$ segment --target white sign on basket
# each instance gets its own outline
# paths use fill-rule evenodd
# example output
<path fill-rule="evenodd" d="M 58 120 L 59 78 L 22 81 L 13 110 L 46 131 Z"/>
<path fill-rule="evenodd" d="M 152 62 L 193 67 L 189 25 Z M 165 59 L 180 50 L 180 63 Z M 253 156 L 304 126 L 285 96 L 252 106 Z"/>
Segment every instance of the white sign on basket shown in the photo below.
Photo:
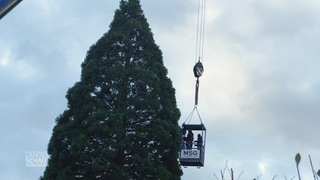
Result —
<path fill-rule="evenodd" d="M 200 150 L 194 149 L 184 149 L 180 151 L 181 155 L 181 158 L 186 158 L 195 159 L 199 159 L 200 157 Z"/>

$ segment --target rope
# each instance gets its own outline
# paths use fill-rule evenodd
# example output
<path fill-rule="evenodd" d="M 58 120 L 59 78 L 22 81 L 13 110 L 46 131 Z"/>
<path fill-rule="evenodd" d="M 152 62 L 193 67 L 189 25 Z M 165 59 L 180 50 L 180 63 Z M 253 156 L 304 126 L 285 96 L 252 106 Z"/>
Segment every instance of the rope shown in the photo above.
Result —
<path fill-rule="evenodd" d="M 201 52 L 201 56 L 203 60 L 204 45 L 204 43 L 205 37 L 204 39 L 205 33 L 205 26 L 206 10 L 206 0 L 203 0 L 202 7 L 202 27 L 201 25 L 202 29 L 202 37 L 201 35 L 202 39 Z"/>
<path fill-rule="evenodd" d="M 195 111 L 196 111 L 199 119 L 201 123 L 202 124 L 203 124 L 200 114 L 197 108 L 197 106 L 194 106 L 193 110 L 192 111 L 185 120 L 184 123 L 185 124 L 190 124 L 192 118 Z"/>
<path fill-rule="evenodd" d="M 190 113 L 184 122 L 184 123 L 188 122 L 186 123 L 189 124 L 192 118 L 194 112 L 196 108 L 196 106 L 195 106 L 191 113 Z"/>
<path fill-rule="evenodd" d="M 200 114 L 196 106 L 195 107 L 195 108 L 197 112 L 199 119 L 201 123 L 202 124 L 203 124 L 202 120 L 200 116 Z"/>
<path fill-rule="evenodd" d="M 196 45 L 195 58 L 195 62 L 197 61 L 198 55 L 199 40 L 200 36 L 199 38 L 200 34 L 199 36 L 200 22 L 200 10 L 201 12 L 200 6 L 201 8 L 200 4 L 201 0 L 198 0 L 198 7 L 197 22 L 196 37 Z M 199 60 L 200 62 L 200 59 Z"/>
<path fill-rule="evenodd" d="M 206 0 L 198 0 L 198 11 L 197 24 L 196 47 L 196 54 L 195 61 L 197 61 L 198 59 L 199 62 L 203 59 L 204 45 L 205 20 L 205 16 L 206 12 L 205 13 L 206 7 Z"/>

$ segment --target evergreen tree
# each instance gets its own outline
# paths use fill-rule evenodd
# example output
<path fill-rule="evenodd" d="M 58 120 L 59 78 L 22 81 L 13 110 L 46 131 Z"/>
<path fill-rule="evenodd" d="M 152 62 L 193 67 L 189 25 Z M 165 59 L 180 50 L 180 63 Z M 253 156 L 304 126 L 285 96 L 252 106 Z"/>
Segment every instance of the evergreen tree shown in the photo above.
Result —
<path fill-rule="evenodd" d="M 176 105 L 175 92 L 171 81 L 167 76 L 167 70 L 163 64 L 161 49 L 154 43 L 153 35 L 141 8 L 139 0 L 121 0 L 119 9 L 115 11 L 115 15 L 108 32 L 103 35 L 95 44 L 91 46 L 82 65 L 81 80 L 68 90 L 66 97 L 68 101 L 68 108 L 58 117 L 48 146 L 49 160 L 42 179 L 136 179 L 180 179 L 182 172 L 177 160 L 180 143 L 180 133 L 178 123 L 180 112 Z"/>

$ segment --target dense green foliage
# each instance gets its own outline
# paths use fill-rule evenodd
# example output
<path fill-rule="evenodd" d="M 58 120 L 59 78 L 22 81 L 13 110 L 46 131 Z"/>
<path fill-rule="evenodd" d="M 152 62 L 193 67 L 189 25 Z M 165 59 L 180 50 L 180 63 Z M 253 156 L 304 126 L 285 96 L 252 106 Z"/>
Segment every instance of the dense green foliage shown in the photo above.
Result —
<path fill-rule="evenodd" d="M 161 51 L 154 41 L 152 33 L 141 8 L 139 0 L 131 0 L 127 1 L 121 0 L 120 9 L 116 10 L 113 22 L 110 25 L 109 31 L 100 38 L 89 50 L 82 66 L 81 80 L 68 90 L 66 97 L 68 101 L 68 108 L 57 119 L 48 147 L 50 158 L 42 179 L 171 179 L 180 179 L 182 172 L 177 160 L 179 148 L 180 135 L 178 123 L 180 112 L 176 105 L 175 92 L 171 81 L 167 76 L 167 71 L 163 64 Z"/>

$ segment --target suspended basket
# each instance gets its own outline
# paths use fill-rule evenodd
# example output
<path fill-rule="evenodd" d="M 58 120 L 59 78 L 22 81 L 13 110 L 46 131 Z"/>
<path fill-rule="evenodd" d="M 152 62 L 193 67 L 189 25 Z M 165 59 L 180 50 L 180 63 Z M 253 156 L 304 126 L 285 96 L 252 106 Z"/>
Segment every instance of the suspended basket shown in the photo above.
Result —
<path fill-rule="evenodd" d="M 195 106 L 193 110 L 190 114 L 186 120 L 182 125 L 180 129 L 181 131 L 181 140 L 180 145 L 179 160 L 181 165 L 185 167 L 190 166 L 194 166 L 199 168 L 204 166 L 205 153 L 206 137 L 206 129 L 204 124 L 203 124 L 200 116 L 196 106 Z M 196 109 L 200 123 L 198 124 L 189 124 Z"/>

